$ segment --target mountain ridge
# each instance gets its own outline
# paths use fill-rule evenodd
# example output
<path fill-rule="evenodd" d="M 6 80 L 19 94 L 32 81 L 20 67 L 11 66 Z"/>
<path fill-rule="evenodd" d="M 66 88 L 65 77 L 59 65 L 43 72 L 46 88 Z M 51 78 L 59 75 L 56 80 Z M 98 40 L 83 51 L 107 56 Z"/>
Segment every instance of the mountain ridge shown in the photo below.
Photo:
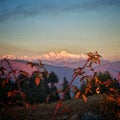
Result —
<path fill-rule="evenodd" d="M 64 80 L 63 79 L 65 76 L 68 80 L 69 82 L 72 77 L 73 71 L 74 68 L 69 67 L 65 66 L 58 66 L 49 64 L 45 64 L 44 62 L 46 69 L 49 71 L 47 72 L 51 72 L 51 71 L 55 72 L 60 80 Z M 101 65 L 95 65 L 93 66 L 95 71 L 99 72 L 100 70 L 100 72 L 109 71 L 112 75 L 113 77 L 117 77 L 117 76 L 120 71 L 120 61 L 116 62 L 102 61 L 101 60 Z M 9 59 L 10 63 L 14 69 L 23 70 L 29 73 L 30 74 L 32 74 L 33 71 L 37 69 L 33 67 L 32 69 L 30 66 L 31 65 L 27 65 L 25 64 L 29 61 L 17 60 L 10 60 Z M 9 69 L 9 67 L 7 63 L 4 60 L 0 60 L 0 67 L 2 66 L 6 68 L 7 69 Z M 85 59 L 84 61 L 81 62 L 80 60 L 78 65 L 77 63 L 76 65 L 77 67 L 75 68 L 80 67 L 83 65 L 83 62 L 85 63 Z"/>
<path fill-rule="evenodd" d="M 5 59 L 3 58 L 9 59 L 16 60 L 20 61 L 18 60 L 27 61 L 37 62 L 39 60 L 43 60 L 41 61 L 45 64 L 47 64 L 55 66 L 63 66 L 71 68 L 75 68 L 82 65 L 82 63 L 83 65 L 86 59 L 87 59 L 87 55 L 85 54 L 77 55 L 79 54 L 72 54 L 68 52 L 64 51 L 59 51 L 61 52 L 51 52 L 47 53 L 37 56 L 30 56 L 32 57 L 28 56 L 23 56 L 7 55 L 2 55 L 1 54 L 0 59 Z M 107 61 L 108 63 L 108 60 L 106 60 L 102 59 L 102 62 L 106 62 Z"/>
<path fill-rule="evenodd" d="M 72 54 L 68 52 L 64 51 L 59 51 L 61 52 L 51 52 L 47 53 L 37 56 L 30 56 L 32 57 L 26 56 L 16 56 L 11 54 L 5 55 L 1 55 L 0 58 L 1 59 L 5 58 L 12 59 L 29 60 L 32 60 L 30 61 L 35 60 L 39 60 L 37 59 L 46 60 L 52 61 L 57 60 L 66 60 L 67 62 L 68 58 L 70 60 L 76 61 L 74 60 L 85 59 L 88 57 L 84 54 L 79 55 L 77 54 Z"/>

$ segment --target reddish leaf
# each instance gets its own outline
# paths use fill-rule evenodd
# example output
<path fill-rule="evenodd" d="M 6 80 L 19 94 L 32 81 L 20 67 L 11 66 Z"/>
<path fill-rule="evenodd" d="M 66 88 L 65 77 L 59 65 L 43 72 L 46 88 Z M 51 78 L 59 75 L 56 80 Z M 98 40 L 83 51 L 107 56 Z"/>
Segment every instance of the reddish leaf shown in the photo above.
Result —
<path fill-rule="evenodd" d="M 5 79 L 3 82 L 2 80 L 2 87 L 4 87 L 6 83 Z"/>
<path fill-rule="evenodd" d="M 85 95 L 83 94 L 82 93 L 82 97 L 85 103 L 87 103 L 87 99 Z"/>
<path fill-rule="evenodd" d="M 83 94 L 82 93 L 82 97 L 85 103 L 87 103 L 87 99 L 85 95 Z"/>
<path fill-rule="evenodd" d="M 96 89 L 96 93 L 99 94 L 100 94 L 100 88 L 98 86 Z"/>
<path fill-rule="evenodd" d="M 96 84 L 100 84 L 102 82 L 98 79 L 97 75 L 95 78 L 95 82 Z"/>
<path fill-rule="evenodd" d="M 120 96 L 116 99 L 118 104 L 120 107 Z"/>
<path fill-rule="evenodd" d="M 12 96 L 13 94 L 14 93 L 10 91 L 8 92 L 7 93 L 8 97 Z"/>
<path fill-rule="evenodd" d="M 45 101 L 48 102 L 50 98 L 50 94 L 49 94 L 46 99 Z"/>
<path fill-rule="evenodd" d="M 80 94 L 81 94 L 79 90 L 75 95 L 75 99 L 76 99 L 80 98 Z"/>
<path fill-rule="evenodd" d="M 117 113 L 118 118 L 120 118 L 120 112 Z"/>
<path fill-rule="evenodd" d="M 107 96 L 108 100 L 112 102 L 115 101 L 116 101 L 113 96 Z"/>
<path fill-rule="evenodd" d="M 62 102 L 60 100 L 57 104 L 56 109 L 57 110 L 62 106 Z"/>
<path fill-rule="evenodd" d="M 94 55 L 92 54 L 94 53 L 91 52 L 87 53 L 88 57 L 90 57 L 90 58 Z"/>
<path fill-rule="evenodd" d="M 41 78 L 37 77 L 35 79 L 35 84 L 38 86 L 40 83 L 40 79 Z"/>
<path fill-rule="evenodd" d="M 76 86 L 72 86 L 73 90 L 74 93 L 78 91 L 78 88 Z"/>
<path fill-rule="evenodd" d="M 106 83 L 105 87 L 108 87 L 111 83 L 113 81 L 107 80 Z"/>
<path fill-rule="evenodd" d="M 4 87 L 6 83 L 7 85 L 8 83 L 8 79 L 4 80 L 2 82 L 2 87 Z"/>
<path fill-rule="evenodd" d="M 114 92 L 116 90 L 113 88 L 108 89 L 112 92 Z"/>
<path fill-rule="evenodd" d="M 91 85 L 87 86 L 87 88 L 85 90 L 85 96 L 88 92 L 92 93 L 91 89 Z"/>

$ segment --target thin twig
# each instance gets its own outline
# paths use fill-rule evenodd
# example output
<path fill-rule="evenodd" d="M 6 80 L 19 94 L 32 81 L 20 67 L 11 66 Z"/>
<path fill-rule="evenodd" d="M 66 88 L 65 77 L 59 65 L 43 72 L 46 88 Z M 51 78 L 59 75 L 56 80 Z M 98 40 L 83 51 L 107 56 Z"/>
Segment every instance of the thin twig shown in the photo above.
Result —
<path fill-rule="evenodd" d="M 29 119 L 29 114 L 24 103 L 25 103 L 26 99 L 25 101 L 25 97 L 23 97 L 22 90 L 19 83 L 20 83 L 17 78 L 17 77 L 14 72 L 12 72 L 13 75 L 16 82 L 17 82 L 18 90 L 21 91 L 20 94 L 23 100 L 23 105 L 25 106 L 24 109 L 25 109 L 27 118 Z M 3 59 L 8 63 L 10 69 L 12 70 L 10 71 L 15 71 L 14 70 L 11 65 L 9 61 L 7 59 Z"/>

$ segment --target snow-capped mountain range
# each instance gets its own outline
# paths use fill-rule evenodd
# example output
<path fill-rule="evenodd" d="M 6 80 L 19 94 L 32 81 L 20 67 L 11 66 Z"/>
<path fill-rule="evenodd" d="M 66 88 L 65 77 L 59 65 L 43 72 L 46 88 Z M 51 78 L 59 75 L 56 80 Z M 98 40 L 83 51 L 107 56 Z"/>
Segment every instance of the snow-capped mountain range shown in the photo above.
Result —
<path fill-rule="evenodd" d="M 72 54 L 68 52 L 64 51 L 59 51 L 61 52 L 52 52 L 44 54 L 37 56 L 21 56 L 9 55 L 11 54 L 7 55 L 0 55 L 0 59 L 4 59 L 5 58 L 13 60 L 21 60 L 28 61 L 37 62 L 38 60 L 42 60 L 43 63 L 46 64 L 54 66 L 64 67 L 75 68 L 84 64 L 85 60 L 87 59 L 87 55 L 85 54 L 77 55 L 79 54 Z M 102 64 L 103 64 L 109 61 L 107 60 L 102 60 Z M 119 61 L 118 59 L 117 61 Z"/>
<path fill-rule="evenodd" d="M 87 54 L 73 54 L 66 51 L 63 51 L 63 50 L 59 52 L 51 52 L 39 55 L 40 56 L 26 56 L 28 55 L 22 56 L 18 56 L 11 54 L 6 54 L 4 55 L 0 53 L 0 59 L 1 59 L 5 58 L 14 60 L 17 59 L 21 60 L 34 61 L 39 59 L 43 61 L 52 61 L 50 62 L 57 61 L 69 61 L 73 62 L 83 60 L 87 58 Z M 113 57 L 108 57 L 107 60 L 109 59 L 111 61 L 119 61 L 120 59 L 120 57 L 115 56 Z"/>
<path fill-rule="evenodd" d="M 38 60 L 36 59 L 47 60 L 51 61 L 58 60 L 73 60 L 74 61 L 80 59 L 85 59 L 87 56 L 84 54 L 80 55 L 74 54 L 69 53 L 65 51 L 60 51 L 62 52 L 52 52 L 40 55 L 41 56 L 32 56 L 30 57 L 26 56 L 22 56 L 8 55 L 4 55 L 0 56 L 0 59 L 4 58 L 13 59 L 30 60 Z"/>
<path fill-rule="evenodd" d="M 38 60 L 42 60 L 43 63 L 47 65 L 61 67 L 65 68 L 65 67 L 73 69 L 74 68 L 76 68 L 83 65 L 85 62 L 87 58 L 87 55 L 86 54 L 78 55 L 69 53 L 65 51 L 60 51 L 62 52 L 52 52 L 40 55 L 41 56 L 34 56 L 30 57 L 26 56 L 22 56 L 8 55 L 4 55 L 0 56 L 0 59 L 2 59 L 6 58 L 12 60 L 19 60 L 17 61 L 18 63 L 20 59 L 20 61 L 28 61 L 37 62 Z M 106 71 L 104 70 L 112 71 L 112 73 L 116 76 L 115 72 L 116 74 L 116 72 L 120 72 L 120 61 L 115 62 L 111 62 L 106 60 L 101 60 L 101 66 L 98 67 L 103 71 L 103 70 Z M 98 66 L 93 66 L 96 67 Z"/>
<path fill-rule="evenodd" d="M 15 59 L 19 60 L 34 61 L 40 60 L 39 59 L 43 61 L 43 63 L 52 65 L 57 66 L 63 66 L 72 67 L 72 68 L 76 67 L 76 62 L 84 60 L 88 57 L 87 56 L 86 54 L 78 55 L 69 53 L 65 51 L 60 51 L 62 52 L 58 52 L 54 53 L 56 52 L 51 52 L 47 54 L 45 54 L 38 56 L 30 56 L 32 57 L 24 56 L 20 56 L 10 55 L 6 55 L 0 56 L 0 59 L 4 59 L 5 58 L 13 60 L 17 60 Z"/>

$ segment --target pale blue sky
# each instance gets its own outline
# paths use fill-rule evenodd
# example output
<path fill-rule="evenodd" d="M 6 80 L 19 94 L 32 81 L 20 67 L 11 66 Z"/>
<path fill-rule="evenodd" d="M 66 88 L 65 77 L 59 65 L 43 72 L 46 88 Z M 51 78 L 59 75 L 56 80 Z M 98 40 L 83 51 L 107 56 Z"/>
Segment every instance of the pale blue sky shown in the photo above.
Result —
<path fill-rule="evenodd" d="M 30 56 L 37 55 L 53 51 L 59 51 L 64 50 L 76 54 L 80 54 L 88 52 L 97 50 L 104 58 L 111 57 L 120 57 L 120 0 L 11 0 L 0 0 L 0 55 L 3 54 L 26 55 Z"/>

